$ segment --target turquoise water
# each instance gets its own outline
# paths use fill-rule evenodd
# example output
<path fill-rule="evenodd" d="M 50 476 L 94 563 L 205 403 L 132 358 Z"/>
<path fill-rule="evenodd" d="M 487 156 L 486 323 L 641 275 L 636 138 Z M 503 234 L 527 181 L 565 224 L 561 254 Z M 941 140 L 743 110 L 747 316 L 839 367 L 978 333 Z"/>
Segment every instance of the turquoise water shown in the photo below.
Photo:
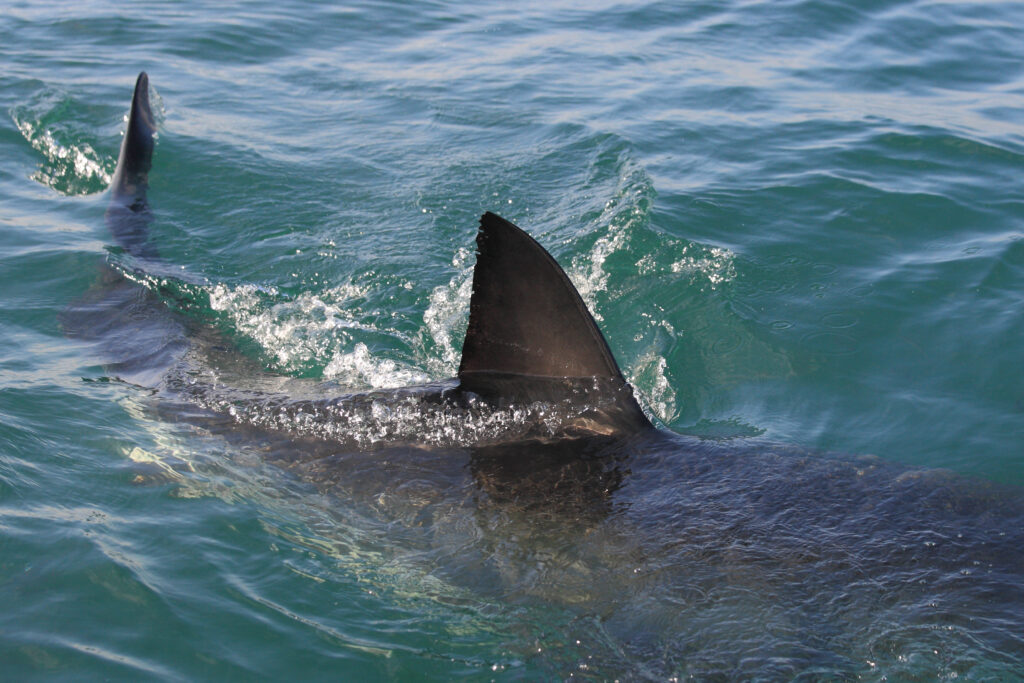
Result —
<path fill-rule="evenodd" d="M 674 513 L 692 507 L 693 483 L 715 477 L 755 490 L 809 457 L 798 488 L 813 500 L 830 490 L 828 463 L 877 456 L 878 488 L 855 489 L 868 500 L 909 471 L 943 491 L 1006 487 L 987 506 L 957 503 L 965 529 L 1012 531 L 1024 485 L 1024 4 L 934 3 L 9 5 L 0 13 L 0 656 L 7 679 L 794 678 L 932 679 L 1024 676 L 1022 599 L 987 631 L 952 589 L 940 620 L 915 593 L 901 613 L 883 597 L 801 576 L 804 560 L 777 561 L 801 578 L 796 587 L 752 577 L 758 565 L 695 531 L 683 548 Z M 324 380 L 354 390 L 407 385 L 454 376 L 467 318 L 477 220 L 490 209 L 528 229 L 571 275 L 650 414 L 667 429 L 704 439 L 711 475 L 701 465 L 637 460 L 618 474 L 611 503 L 630 510 L 544 509 L 479 503 L 484 477 L 463 455 L 430 452 L 370 453 L 337 469 L 341 475 L 282 467 L 283 446 L 210 425 L 158 402 L 105 365 L 103 351 L 68 333 L 67 312 L 104 290 L 97 284 L 106 262 L 129 268 L 103 223 L 132 84 L 139 71 L 149 72 L 160 126 L 149 197 L 166 270 L 145 283 L 191 325 L 215 331 L 241 353 L 223 379 L 265 368 L 293 383 Z M 775 620 L 803 592 L 847 605 L 841 624 L 808 608 Z M 766 518 L 720 522 L 747 540 L 783 529 Z M 733 453 L 788 443 L 796 453 L 783 461 Z"/>

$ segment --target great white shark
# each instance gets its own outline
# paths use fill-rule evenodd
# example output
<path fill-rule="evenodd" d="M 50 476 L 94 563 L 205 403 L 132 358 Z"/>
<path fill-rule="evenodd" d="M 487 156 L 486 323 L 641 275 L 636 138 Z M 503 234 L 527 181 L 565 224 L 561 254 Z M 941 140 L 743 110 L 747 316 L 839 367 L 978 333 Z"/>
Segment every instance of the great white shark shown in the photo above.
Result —
<path fill-rule="evenodd" d="M 256 439 L 276 468 L 295 473 L 333 501 L 332 515 L 379 540 L 402 567 L 421 564 L 425 574 L 511 604 L 564 605 L 591 648 L 554 656 L 552 643 L 539 648 L 554 659 L 553 673 L 567 677 L 584 660 L 596 677 L 837 680 L 948 676 L 1005 677 L 1024 672 L 1024 504 L 1020 492 L 935 471 L 906 469 L 874 458 L 825 455 L 753 440 L 718 443 L 655 429 L 637 402 L 594 318 L 556 260 L 523 230 L 491 212 L 480 219 L 468 326 L 457 378 L 391 391 L 343 393 L 333 383 L 311 384 L 270 376 L 233 352 L 209 327 L 172 311 L 161 278 L 171 271 L 149 239 L 148 182 L 157 127 L 150 106 L 146 73 L 138 77 L 105 218 L 127 260 L 104 268 L 101 285 L 71 308 L 64 323 L 71 335 L 97 344 L 115 377 L 153 393 L 174 422 L 183 420 Z"/>

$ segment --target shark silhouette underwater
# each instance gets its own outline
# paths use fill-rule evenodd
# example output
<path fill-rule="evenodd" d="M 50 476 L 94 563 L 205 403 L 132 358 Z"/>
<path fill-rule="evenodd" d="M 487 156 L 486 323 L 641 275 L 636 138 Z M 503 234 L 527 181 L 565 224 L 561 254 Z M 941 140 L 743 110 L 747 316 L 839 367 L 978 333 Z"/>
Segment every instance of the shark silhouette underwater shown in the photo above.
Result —
<path fill-rule="evenodd" d="M 254 371 L 204 325 L 173 312 L 159 283 L 166 267 L 148 238 L 147 188 L 156 131 L 144 72 L 138 79 L 110 195 L 107 224 L 130 265 L 105 266 L 101 287 L 74 306 L 65 325 L 71 334 L 98 344 L 114 376 L 154 393 L 172 420 L 219 424 L 223 432 L 268 439 L 268 459 L 316 485 L 341 507 L 373 512 L 402 563 L 424 562 L 424 572 L 502 601 L 564 604 L 592 621 L 595 674 L 661 678 L 676 674 L 725 678 L 861 677 L 958 675 L 1007 676 L 1024 673 L 1024 502 L 1018 492 L 936 471 L 910 470 L 873 458 L 835 457 L 752 440 L 719 444 L 654 428 L 637 403 L 594 319 L 556 261 L 520 228 L 489 212 L 480 221 L 468 327 L 457 379 L 397 390 L 338 395 L 335 384 L 306 385 Z M 553 667 L 564 675 L 574 662 L 572 653 Z"/>

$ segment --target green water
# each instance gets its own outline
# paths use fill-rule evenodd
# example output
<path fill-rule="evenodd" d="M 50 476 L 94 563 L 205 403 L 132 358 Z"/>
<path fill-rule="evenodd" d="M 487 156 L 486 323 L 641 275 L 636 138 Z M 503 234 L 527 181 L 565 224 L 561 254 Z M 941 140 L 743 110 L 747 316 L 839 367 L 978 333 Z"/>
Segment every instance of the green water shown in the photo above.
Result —
<path fill-rule="evenodd" d="M 290 378 L 331 381 L 352 389 L 391 387 L 454 376 L 466 323 L 477 218 L 490 209 L 528 229 L 563 265 L 594 312 L 618 361 L 656 421 L 673 431 L 740 444 L 748 437 L 846 456 L 871 454 L 896 469 L 948 470 L 967 481 L 1024 487 L 1024 191 L 1024 6 L 1014 3 L 793 3 L 525 5 L 373 4 L 338 7 L 281 2 L 228 8 L 200 5 L 8 4 L 0 15 L 0 149 L 0 658 L 7 678 L 225 679 L 634 678 L 749 676 L 757 665 L 716 667 L 694 655 L 707 633 L 744 644 L 752 627 L 725 607 L 696 637 L 654 608 L 624 620 L 600 601 L 573 603 L 572 579 L 523 578 L 543 542 L 517 547 L 514 539 L 554 533 L 520 517 L 492 551 L 514 567 L 474 572 L 462 542 L 479 555 L 491 540 L 475 516 L 394 510 L 353 503 L 265 460 L 266 446 L 162 415 L 145 388 L 118 382 L 95 348 L 66 334 L 60 316 L 95 291 L 103 263 L 131 264 L 104 227 L 104 211 L 134 77 L 148 71 L 161 128 L 151 178 L 152 236 L 168 266 L 150 282 L 184 318 L 220 332 L 245 358 Z M 990 644 L 956 655 L 915 656 L 931 636 L 914 630 L 876 643 L 877 626 L 829 646 L 839 659 L 806 666 L 804 674 L 929 680 L 939 675 L 1022 676 L 1021 659 Z M 593 578 L 604 559 L 584 558 L 568 565 Z M 387 492 L 388 482 L 352 477 Z M 415 489 L 409 469 L 393 476 Z"/>

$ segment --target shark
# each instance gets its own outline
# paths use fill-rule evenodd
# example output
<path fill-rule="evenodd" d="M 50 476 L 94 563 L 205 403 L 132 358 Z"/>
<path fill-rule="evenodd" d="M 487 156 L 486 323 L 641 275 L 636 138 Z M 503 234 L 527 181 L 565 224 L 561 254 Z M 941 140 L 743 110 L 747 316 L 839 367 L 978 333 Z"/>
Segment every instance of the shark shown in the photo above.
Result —
<path fill-rule="evenodd" d="M 441 581 L 453 591 L 437 598 L 447 604 L 465 589 L 478 600 L 564 610 L 566 627 L 588 644 L 583 651 L 554 637 L 522 647 L 521 658 L 544 658 L 553 675 L 568 677 L 585 661 L 590 676 L 652 679 L 688 676 L 704 679 L 892 678 L 949 676 L 1012 677 L 1024 670 L 1024 501 L 1019 491 L 934 470 L 908 469 L 875 457 L 823 454 L 755 439 L 714 441 L 657 429 L 642 409 L 590 311 L 556 260 L 522 229 L 493 213 L 483 213 L 478 228 L 468 326 L 456 378 L 391 390 L 347 393 L 333 385 L 273 376 L 239 355 L 211 326 L 176 312 L 169 281 L 178 276 L 148 237 L 152 213 L 146 196 L 158 128 L 150 107 L 148 75 L 138 75 L 105 219 L 124 260 L 103 266 L 99 284 L 72 307 L 63 323 L 71 336 L 96 345 L 112 376 L 156 398 L 158 417 L 253 443 L 274 472 L 287 472 L 331 502 L 327 513 L 344 536 L 338 547 L 364 544 L 363 552 L 337 551 L 338 563 L 376 552 L 376 569 L 360 563 L 361 576 L 389 568 L 430 578 L 427 594 Z"/>

